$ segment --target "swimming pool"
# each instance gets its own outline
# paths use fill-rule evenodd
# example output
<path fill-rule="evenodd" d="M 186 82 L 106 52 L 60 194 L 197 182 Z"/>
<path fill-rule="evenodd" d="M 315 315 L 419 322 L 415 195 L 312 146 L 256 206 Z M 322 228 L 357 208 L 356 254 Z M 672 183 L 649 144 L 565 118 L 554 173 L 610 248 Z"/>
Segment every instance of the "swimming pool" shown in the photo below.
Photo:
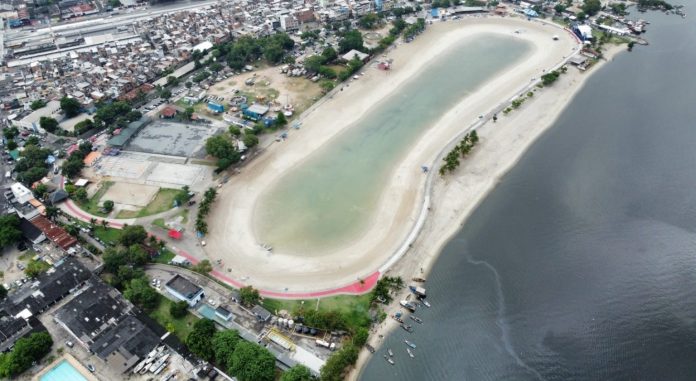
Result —
<path fill-rule="evenodd" d="M 39 381 L 87 381 L 87 379 L 74 367 L 66 360 L 63 360 L 55 366 L 50 370 L 40 377 Z"/>

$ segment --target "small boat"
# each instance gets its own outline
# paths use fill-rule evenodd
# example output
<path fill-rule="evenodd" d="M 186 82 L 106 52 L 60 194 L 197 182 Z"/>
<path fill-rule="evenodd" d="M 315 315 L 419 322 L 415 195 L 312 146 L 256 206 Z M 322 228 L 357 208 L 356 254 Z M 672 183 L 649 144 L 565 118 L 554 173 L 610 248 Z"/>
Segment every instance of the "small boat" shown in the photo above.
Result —
<path fill-rule="evenodd" d="M 426 296 L 426 291 L 423 287 L 410 285 L 409 288 L 415 295 L 421 298 L 427 297 Z"/>
<path fill-rule="evenodd" d="M 400 326 L 405 330 L 410 333 L 414 332 L 413 331 L 412 326 L 404 324 L 403 322 Z"/>
<path fill-rule="evenodd" d="M 419 318 L 413 315 L 411 315 L 409 316 L 411 320 L 415 321 L 416 323 L 421 324 L 423 323 L 422 319 Z"/>
<path fill-rule="evenodd" d="M 431 306 L 431 305 L 428 301 L 424 300 L 423 299 L 423 303 L 426 307 L 430 308 Z"/>
<path fill-rule="evenodd" d="M 412 281 L 422 283 L 426 282 L 426 279 L 424 278 L 418 277 L 414 277 L 413 276 Z"/>
<path fill-rule="evenodd" d="M 416 345 L 408 340 L 404 340 L 405 344 L 414 349 L 416 348 Z"/>
<path fill-rule="evenodd" d="M 401 306 L 411 311 L 411 312 L 415 312 L 416 308 L 413 304 L 406 300 L 401 300 L 400 303 Z"/>
<path fill-rule="evenodd" d="M 365 346 L 370 353 L 375 353 L 375 349 L 371 345 L 367 344 Z"/>
<path fill-rule="evenodd" d="M 396 316 L 392 317 L 395 318 L 393 319 L 400 323 L 403 323 L 404 322 L 402 318 Z"/>
<path fill-rule="evenodd" d="M 412 358 L 414 358 L 415 357 L 413 353 L 410 348 L 405 349 L 407 350 L 408 355 Z"/>
<path fill-rule="evenodd" d="M 393 357 L 393 352 L 389 347 L 388 352 L 389 357 Z"/>
<path fill-rule="evenodd" d="M 385 355 L 384 357 L 387 361 L 389 363 L 392 365 L 395 365 L 394 361 L 389 357 Z"/>

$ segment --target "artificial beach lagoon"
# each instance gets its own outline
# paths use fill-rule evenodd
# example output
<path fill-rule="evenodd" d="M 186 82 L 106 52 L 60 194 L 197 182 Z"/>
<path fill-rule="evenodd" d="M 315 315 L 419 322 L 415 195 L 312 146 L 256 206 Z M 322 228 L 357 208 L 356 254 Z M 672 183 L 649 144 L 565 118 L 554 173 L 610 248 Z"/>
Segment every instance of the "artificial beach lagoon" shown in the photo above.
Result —
<path fill-rule="evenodd" d="M 454 43 L 442 54 L 432 59 L 419 73 L 372 107 L 358 120 L 290 170 L 261 195 L 254 214 L 254 231 L 259 241 L 283 252 L 313 256 L 320 255 L 323 251 L 349 244 L 367 231 L 380 199 L 397 166 L 416 142 L 444 115 L 463 99 L 475 91 L 502 71 L 508 69 L 531 53 L 533 46 L 527 41 L 498 34 L 480 34 Z M 466 128 L 471 122 L 462 120 L 462 129 Z M 422 167 L 416 166 L 413 171 L 422 171 Z"/>

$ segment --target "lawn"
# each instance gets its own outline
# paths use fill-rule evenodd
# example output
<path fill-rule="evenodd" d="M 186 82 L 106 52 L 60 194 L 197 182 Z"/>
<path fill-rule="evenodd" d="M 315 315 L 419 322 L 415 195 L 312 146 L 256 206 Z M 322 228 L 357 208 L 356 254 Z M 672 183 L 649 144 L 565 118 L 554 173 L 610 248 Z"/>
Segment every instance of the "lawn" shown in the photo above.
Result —
<path fill-rule="evenodd" d="M 107 243 L 116 244 L 120 237 L 121 233 L 121 229 L 109 228 L 104 228 L 103 226 L 97 225 L 94 229 L 94 233 L 96 237 L 100 239 L 102 242 Z"/>
<path fill-rule="evenodd" d="M 97 191 L 94 195 L 85 202 L 75 200 L 79 207 L 85 211 L 96 216 L 105 217 L 109 214 L 103 212 L 99 204 L 101 198 L 114 183 L 110 181 L 105 181 L 102 185 Z"/>
<path fill-rule="evenodd" d="M 361 296 L 344 296 L 346 295 L 318 299 L 304 300 L 293 300 L 267 299 L 263 300 L 263 306 L 273 313 L 280 310 L 286 310 L 292 313 L 301 307 L 307 308 L 316 309 L 318 304 L 318 309 L 322 311 L 336 311 L 342 313 L 345 317 L 349 327 L 354 328 L 365 325 L 370 319 L 369 311 L 371 295 L 369 293 Z"/>
<path fill-rule="evenodd" d="M 174 258 L 176 254 L 166 248 L 164 248 L 161 254 L 158 256 L 152 259 L 152 262 L 165 264 L 169 264 L 170 261 Z"/>
<path fill-rule="evenodd" d="M 174 189 L 160 188 L 154 199 L 150 203 L 140 210 L 138 211 L 123 210 L 118 213 L 117 218 L 121 219 L 128 218 L 144 217 L 163 212 L 172 208 L 176 197 L 180 190 Z"/>
<path fill-rule="evenodd" d="M 177 319 L 172 318 L 169 312 L 170 306 L 173 302 L 166 298 L 162 297 L 159 306 L 148 314 L 152 318 L 167 329 L 173 328 L 173 334 L 183 341 L 188 335 L 192 331 L 194 323 L 199 319 L 189 312 L 184 317 Z"/>

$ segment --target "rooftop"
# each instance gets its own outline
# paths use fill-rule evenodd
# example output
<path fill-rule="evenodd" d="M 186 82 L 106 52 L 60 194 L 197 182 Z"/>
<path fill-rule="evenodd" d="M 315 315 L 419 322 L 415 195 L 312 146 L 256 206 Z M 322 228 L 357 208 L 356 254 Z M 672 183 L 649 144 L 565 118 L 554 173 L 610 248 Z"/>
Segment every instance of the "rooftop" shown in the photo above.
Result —
<path fill-rule="evenodd" d="M 170 280 L 165 284 L 165 286 L 180 294 L 184 296 L 188 299 L 192 299 L 203 289 L 192 282 L 185 278 L 177 274 Z"/>

